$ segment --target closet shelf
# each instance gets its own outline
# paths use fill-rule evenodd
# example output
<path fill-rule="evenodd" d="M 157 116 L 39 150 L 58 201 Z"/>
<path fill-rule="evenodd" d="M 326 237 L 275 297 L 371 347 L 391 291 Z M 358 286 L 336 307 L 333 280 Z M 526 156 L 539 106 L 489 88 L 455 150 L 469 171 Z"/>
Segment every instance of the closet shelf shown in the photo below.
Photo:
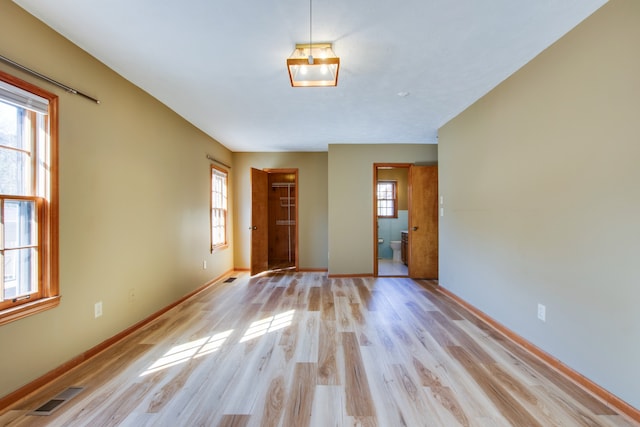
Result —
<path fill-rule="evenodd" d="M 280 206 L 283 207 L 295 207 L 295 197 L 280 197 Z"/>

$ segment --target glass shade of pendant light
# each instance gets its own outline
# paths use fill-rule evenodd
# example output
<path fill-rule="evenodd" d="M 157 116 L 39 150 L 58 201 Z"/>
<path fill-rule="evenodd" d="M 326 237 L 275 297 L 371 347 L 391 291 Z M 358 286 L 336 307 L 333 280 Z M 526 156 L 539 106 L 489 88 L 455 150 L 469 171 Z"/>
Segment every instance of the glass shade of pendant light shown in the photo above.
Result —
<path fill-rule="evenodd" d="M 309 43 L 307 44 L 297 44 L 295 50 L 287 60 L 287 64 L 291 85 L 294 87 L 322 87 L 337 86 L 340 63 L 340 59 L 334 53 L 331 43 L 319 43 L 313 44 Z"/>

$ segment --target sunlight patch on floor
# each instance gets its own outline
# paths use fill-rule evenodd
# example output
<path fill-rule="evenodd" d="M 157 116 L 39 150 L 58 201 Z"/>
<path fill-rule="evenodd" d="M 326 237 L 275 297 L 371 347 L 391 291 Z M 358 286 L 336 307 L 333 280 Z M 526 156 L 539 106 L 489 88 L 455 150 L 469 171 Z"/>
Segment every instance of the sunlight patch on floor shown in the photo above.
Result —
<path fill-rule="evenodd" d="M 193 358 L 193 359 L 210 354 L 218 350 L 224 343 L 234 330 L 230 330 L 206 337 L 173 347 L 139 376 L 144 376 L 185 362 Z"/>
<path fill-rule="evenodd" d="M 267 333 L 281 329 L 291 325 L 295 311 L 296 310 L 290 310 L 252 323 L 240 341 L 242 343 L 259 337 Z"/>

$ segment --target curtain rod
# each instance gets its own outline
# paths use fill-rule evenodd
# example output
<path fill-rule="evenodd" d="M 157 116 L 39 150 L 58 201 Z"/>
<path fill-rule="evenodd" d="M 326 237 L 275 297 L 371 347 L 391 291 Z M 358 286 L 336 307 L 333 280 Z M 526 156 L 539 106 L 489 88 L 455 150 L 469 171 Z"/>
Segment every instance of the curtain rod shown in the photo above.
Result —
<path fill-rule="evenodd" d="M 213 157 L 208 154 L 206 156 L 207 160 L 208 159 L 219 164 L 228 168 L 231 169 L 231 166 L 230 166 L 225 163 L 220 161 Z"/>
<path fill-rule="evenodd" d="M 38 72 L 28 68 L 9 59 L 1 55 L 0 56 L 0 60 L 12 66 L 28 73 L 36 77 L 46 81 L 65 90 L 65 91 L 81 96 L 94 102 L 97 104 L 101 104 L 99 100 L 83 93 L 77 90 L 59 82 L 44 75 Z"/>

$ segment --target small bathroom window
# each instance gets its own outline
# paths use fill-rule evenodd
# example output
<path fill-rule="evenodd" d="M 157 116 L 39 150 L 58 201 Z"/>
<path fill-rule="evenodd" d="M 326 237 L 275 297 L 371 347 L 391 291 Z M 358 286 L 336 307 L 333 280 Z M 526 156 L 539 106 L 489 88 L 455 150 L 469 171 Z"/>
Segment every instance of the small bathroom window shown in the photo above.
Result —
<path fill-rule="evenodd" d="M 398 214 L 397 184 L 396 181 L 377 181 L 377 216 L 383 218 L 397 218 Z"/>

